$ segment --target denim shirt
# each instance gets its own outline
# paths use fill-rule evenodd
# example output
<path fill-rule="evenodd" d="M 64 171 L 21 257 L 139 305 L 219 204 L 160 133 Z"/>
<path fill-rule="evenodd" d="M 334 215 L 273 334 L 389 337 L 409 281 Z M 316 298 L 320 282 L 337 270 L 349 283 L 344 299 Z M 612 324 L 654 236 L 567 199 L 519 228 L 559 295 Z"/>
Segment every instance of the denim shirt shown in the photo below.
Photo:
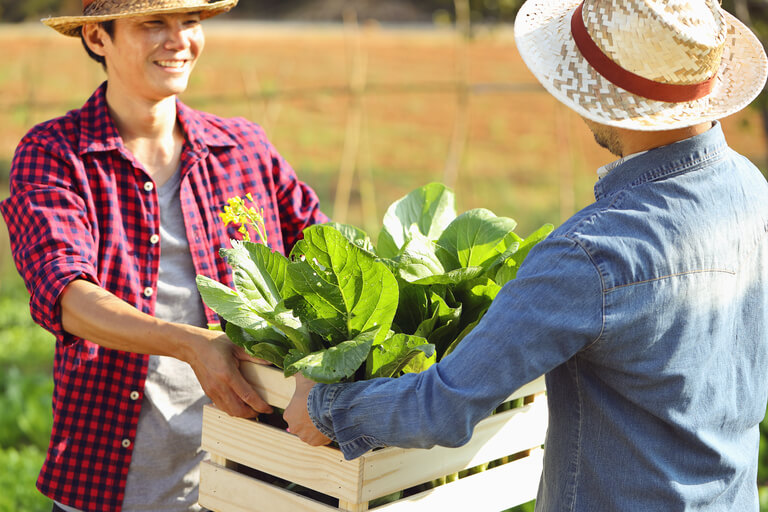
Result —
<path fill-rule="evenodd" d="M 727 146 L 719 124 L 704 134 L 644 153 L 619 165 L 595 185 L 595 202 L 568 220 L 530 253 L 514 281 L 506 284 L 481 322 L 454 352 L 424 373 L 348 384 L 315 385 L 307 406 L 318 429 L 338 442 L 346 459 L 354 458 L 375 447 L 390 445 L 411 448 L 461 445 L 470 439 L 474 426 L 515 389 L 545 373 L 550 416 L 545 448 L 545 458 L 536 509 L 549 512 L 656 511 L 758 511 L 757 466 L 760 422 L 765 415 L 768 392 L 768 183 L 755 167 Z"/>

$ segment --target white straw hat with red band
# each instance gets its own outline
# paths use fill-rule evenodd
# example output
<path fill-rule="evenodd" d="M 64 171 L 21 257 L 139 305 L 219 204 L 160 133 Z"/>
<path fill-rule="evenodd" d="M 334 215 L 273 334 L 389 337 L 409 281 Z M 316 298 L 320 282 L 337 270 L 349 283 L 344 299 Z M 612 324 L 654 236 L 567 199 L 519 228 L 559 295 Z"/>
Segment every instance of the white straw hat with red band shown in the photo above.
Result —
<path fill-rule="evenodd" d="M 529 69 L 550 93 L 581 116 L 599 123 L 628 129 L 652 131 L 680 128 L 722 118 L 743 109 L 761 92 L 768 76 L 768 60 L 760 42 L 748 28 L 721 8 L 717 0 L 552 0 L 528 0 L 519 11 L 515 24 L 515 37 L 518 50 Z"/>
<path fill-rule="evenodd" d="M 237 4 L 239 0 L 87 0 L 83 0 L 83 16 L 66 16 L 45 18 L 41 21 L 48 26 L 67 36 L 80 37 L 82 25 L 88 23 L 98 23 L 121 18 L 159 14 L 167 14 L 193 12 L 199 13 L 202 20 L 228 11 Z"/>

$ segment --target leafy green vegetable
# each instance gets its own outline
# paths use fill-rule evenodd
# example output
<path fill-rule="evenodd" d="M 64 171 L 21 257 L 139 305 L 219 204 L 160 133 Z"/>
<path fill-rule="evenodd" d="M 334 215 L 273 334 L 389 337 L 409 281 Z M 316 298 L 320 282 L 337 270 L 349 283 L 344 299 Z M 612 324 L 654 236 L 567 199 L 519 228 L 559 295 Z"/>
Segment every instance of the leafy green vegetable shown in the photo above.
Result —
<path fill-rule="evenodd" d="M 268 360 L 291 375 L 299 371 L 313 380 L 329 383 L 360 378 L 395 377 L 404 373 L 423 371 L 450 352 L 477 325 L 504 283 L 514 278 L 518 268 L 532 247 L 552 232 L 553 226 L 546 225 L 524 240 L 513 232 L 517 222 L 480 208 L 456 215 L 453 192 L 442 184 L 433 183 L 417 189 L 388 207 L 376 247 L 360 228 L 334 223 L 308 227 L 288 258 L 261 244 L 233 241 L 231 249 L 221 249 L 221 255 L 233 269 L 234 290 L 201 275 L 196 279 L 203 300 L 226 321 L 225 334 L 253 355 Z"/>

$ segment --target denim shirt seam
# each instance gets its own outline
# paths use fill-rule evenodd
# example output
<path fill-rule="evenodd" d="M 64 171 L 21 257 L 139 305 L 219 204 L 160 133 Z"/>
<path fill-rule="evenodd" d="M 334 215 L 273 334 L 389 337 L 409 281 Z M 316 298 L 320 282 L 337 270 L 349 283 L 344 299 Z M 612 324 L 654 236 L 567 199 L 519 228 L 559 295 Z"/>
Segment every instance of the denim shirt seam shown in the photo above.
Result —
<path fill-rule="evenodd" d="M 666 178 L 695 170 L 695 168 L 714 163 L 716 160 L 725 158 L 726 154 L 730 149 L 725 141 L 706 146 L 711 151 L 700 157 L 694 157 L 692 150 L 688 154 L 691 158 L 691 162 L 681 162 L 670 165 L 656 165 L 630 182 L 622 185 L 620 184 L 612 191 L 602 190 L 597 199 L 617 194 L 623 190 L 639 186 L 662 178 Z M 611 172 L 616 172 L 623 165 L 637 165 L 642 157 L 620 165 Z M 647 156 L 650 161 L 652 153 Z"/>
<path fill-rule="evenodd" d="M 690 154 L 691 158 L 691 162 L 685 162 L 668 166 L 657 166 L 643 174 L 629 184 L 628 187 L 632 187 L 657 180 L 657 179 L 670 177 L 693 170 L 698 167 L 713 163 L 717 160 L 725 157 L 728 147 L 724 142 L 713 146 L 711 153 L 706 154 L 701 157 L 697 158 Z"/>
<path fill-rule="evenodd" d="M 592 265 L 600 281 L 601 299 L 600 322 L 600 330 L 595 339 L 583 347 L 582 351 L 586 351 L 590 349 L 601 340 L 605 331 L 605 324 L 606 316 L 605 312 L 606 302 L 606 296 L 607 292 L 604 277 L 595 260 L 587 248 L 576 237 L 566 236 L 569 240 L 582 250 Z"/>
<path fill-rule="evenodd" d="M 352 452 L 356 453 L 360 450 L 367 451 L 377 448 L 385 447 L 386 445 L 373 436 L 365 435 L 359 435 L 351 439 L 339 444 L 343 452 Z"/>
<path fill-rule="evenodd" d="M 577 392 L 577 400 L 576 402 L 578 419 L 577 424 L 577 446 L 573 452 L 574 462 L 573 480 L 569 484 L 571 496 L 569 509 L 571 512 L 576 510 L 576 506 L 578 491 L 578 484 L 580 473 L 582 446 L 583 421 L 582 406 L 583 399 L 579 376 L 578 365 L 578 359 L 573 359 L 574 373 L 574 379 Z"/>
<path fill-rule="evenodd" d="M 725 273 L 733 276 L 737 275 L 737 272 L 733 270 L 725 268 L 703 268 L 699 269 L 696 269 L 664 275 L 648 279 L 621 284 L 609 288 L 604 291 L 605 294 L 624 288 L 628 287 L 656 282 L 672 278 L 695 274 L 708 273 Z"/>

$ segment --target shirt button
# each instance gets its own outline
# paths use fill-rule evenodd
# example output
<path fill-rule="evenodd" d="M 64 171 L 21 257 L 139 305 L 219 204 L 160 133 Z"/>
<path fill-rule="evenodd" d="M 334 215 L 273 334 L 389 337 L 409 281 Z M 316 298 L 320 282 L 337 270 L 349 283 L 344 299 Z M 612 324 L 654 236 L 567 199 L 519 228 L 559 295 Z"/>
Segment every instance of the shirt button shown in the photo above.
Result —
<path fill-rule="evenodd" d="M 131 445 L 131 440 L 126 438 L 122 440 L 121 444 L 123 448 L 129 448 Z"/>
<path fill-rule="evenodd" d="M 139 392 L 134 390 L 130 394 L 130 399 L 134 401 L 138 400 L 140 396 L 140 394 Z"/>
<path fill-rule="evenodd" d="M 146 287 L 143 293 L 145 297 L 150 297 L 152 296 L 154 291 L 153 290 L 151 287 Z"/>
<path fill-rule="evenodd" d="M 148 192 L 152 192 L 150 191 L 154 190 L 154 183 L 150 181 L 144 183 L 144 190 Z"/>
<path fill-rule="evenodd" d="M 153 234 L 150 238 L 150 243 L 154 245 L 155 244 L 157 244 L 160 240 L 160 239 L 159 235 L 155 234 Z"/>

